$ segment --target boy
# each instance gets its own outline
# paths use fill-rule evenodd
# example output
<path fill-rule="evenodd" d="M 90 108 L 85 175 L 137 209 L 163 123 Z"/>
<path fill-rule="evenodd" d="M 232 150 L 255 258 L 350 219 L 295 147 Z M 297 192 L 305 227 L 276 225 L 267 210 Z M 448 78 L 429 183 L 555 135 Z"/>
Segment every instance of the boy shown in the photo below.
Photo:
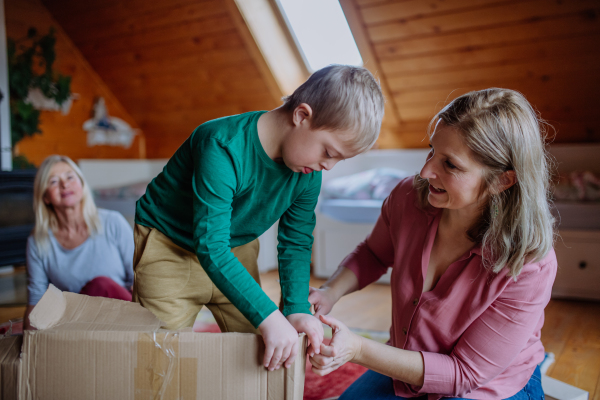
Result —
<path fill-rule="evenodd" d="M 315 222 L 314 210 L 320 189 L 322 169 L 331 169 L 338 161 L 355 156 L 371 147 L 377 139 L 381 124 L 384 100 L 378 84 L 366 69 L 349 66 L 333 65 L 317 71 L 276 109 L 268 112 L 253 112 L 213 120 L 199 126 L 176 152 L 159 175 L 152 181 L 136 205 L 135 250 L 134 260 L 135 276 L 133 299 L 152 311 L 170 329 L 192 326 L 198 312 L 204 304 L 211 310 L 222 331 L 261 333 L 265 344 L 264 366 L 271 370 L 292 364 L 298 351 L 297 332 L 305 332 L 311 344 L 309 354 L 319 353 L 323 332 L 321 322 L 311 315 L 308 300 L 312 235 Z M 258 237 L 279 219 L 278 256 L 283 305 L 281 312 L 261 289 L 257 265 Z"/>

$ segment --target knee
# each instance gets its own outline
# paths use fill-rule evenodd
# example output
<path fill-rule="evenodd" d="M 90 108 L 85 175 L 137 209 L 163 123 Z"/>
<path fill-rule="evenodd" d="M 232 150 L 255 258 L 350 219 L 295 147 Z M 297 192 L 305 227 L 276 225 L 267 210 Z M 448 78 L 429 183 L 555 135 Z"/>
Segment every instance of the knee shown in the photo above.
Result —
<path fill-rule="evenodd" d="M 87 282 L 85 286 L 91 285 L 92 286 L 102 286 L 102 287 L 106 286 L 111 287 L 109 286 L 119 285 L 110 278 L 105 276 L 99 276 Z"/>
<path fill-rule="evenodd" d="M 83 294 L 94 297 L 104 297 L 118 299 L 127 301 L 131 301 L 131 293 L 110 278 L 105 276 L 99 276 L 87 282 L 85 286 L 81 289 L 80 293 Z"/>
<path fill-rule="evenodd" d="M 82 293 L 85 294 L 94 295 L 90 293 L 103 292 L 101 293 L 107 292 L 113 289 L 119 285 L 110 278 L 105 276 L 99 276 L 94 278 L 86 283 L 82 289 Z M 97 295 L 105 296 L 101 294 Z"/>

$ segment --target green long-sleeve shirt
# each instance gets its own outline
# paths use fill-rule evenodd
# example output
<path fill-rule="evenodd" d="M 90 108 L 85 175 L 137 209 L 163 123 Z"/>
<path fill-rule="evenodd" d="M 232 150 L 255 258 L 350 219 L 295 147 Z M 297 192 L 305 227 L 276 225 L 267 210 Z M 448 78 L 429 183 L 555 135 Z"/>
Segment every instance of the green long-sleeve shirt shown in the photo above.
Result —
<path fill-rule="evenodd" d="M 257 121 L 264 111 L 247 113 L 213 120 L 199 126 L 170 159 L 162 172 L 149 184 L 145 194 L 137 201 L 135 223 L 158 229 L 176 244 L 196 254 L 201 264 L 213 282 L 255 327 L 277 308 L 233 254 L 230 249 L 250 242 L 268 230 L 279 218 L 278 245 L 279 272 L 284 303 L 283 315 L 295 313 L 309 313 L 308 293 L 309 271 L 315 216 L 314 212 L 321 183 L 321 172 L 313 172 L 309 174 L 295 173 L 284 165 L 274 162 L 265 152 L 258 138 Z"/>

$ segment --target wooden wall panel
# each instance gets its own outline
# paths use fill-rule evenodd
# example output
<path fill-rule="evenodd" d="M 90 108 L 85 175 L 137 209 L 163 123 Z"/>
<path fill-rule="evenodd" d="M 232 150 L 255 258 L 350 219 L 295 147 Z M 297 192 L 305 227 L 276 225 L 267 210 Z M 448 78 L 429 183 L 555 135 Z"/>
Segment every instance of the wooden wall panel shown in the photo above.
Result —
<path fill-rule="evenodd" d="M 272 79 L 256 59 L 257 52 L 250 48 L 238 22 L 241 18 L 231 0 L 129 0 L 125 2 L 113 0 L 92 0 L 83 2 L 75 0 L 43 0 L 46 5 L 91 65 L 143 130 L 146 136 L 148 157 L 170 157 L 197 125 L 211 119 L 249 111 L 274 108 L 282 103 L 269 86 Z"/>
<path fill-rule="evenodd" d="M 139 128 L 133 119 L 94 71 L 44 6 L 37 0 L 4 0 L 5 8 L 7 36 L 14 39 L 25 38 L 28 29 L 35 26 L 42 35 L 52 26 L 56 29 L 56 49 L 57 57 L 54 68 L 59 72 L 72 76 L 71 90 L 80 96 L 74 101 L 70 113 L 66 116 L 59 112 L 51 112 L 45 111 L 41 113 L 41 129 L 43 133 L 19 142 L 17 150 L 25 156 L 37 166 L 50 154 L 64 154 L 75 160 L 82 158 L 134 158 L 143 157 L 145 151 L 143 134 L 135 138 L 130 149 L 111 146 L 100 146 L 88 147 L 86 133 L 82 128 L 83 123 L 90 118 L 93 104 L 98 96 L 104 97 L 110 115 L 123 119 L 135 128 Z"/>
<path fill-rule="evenodd" d="M 509 0 L 492 2 L 481 0 L 352 0 L 361 20 L 359 29 L 368 42 L 372 53 L 380 69 L 378 74 L 383 84 L 387 87 L 400 121 L 393 134 L 382 134 L 378 145 L 383 148 L 398 147 L 426 147 L 425 132 L 430 119 L 447 103 L 461 94 L 490 87 L 504 87 L 521 91 L 541 114 L 556 130 L 555 142 L 600 142 L 600 122 L 596 117 L 596 105 L 600 100 L 600 55 L 597 51 L 600 34 L 600 3 L 596 0 L 559 1 L 555 0 Z M 353 32 L 357 31 L 356 25 L 351 25 Z"/>

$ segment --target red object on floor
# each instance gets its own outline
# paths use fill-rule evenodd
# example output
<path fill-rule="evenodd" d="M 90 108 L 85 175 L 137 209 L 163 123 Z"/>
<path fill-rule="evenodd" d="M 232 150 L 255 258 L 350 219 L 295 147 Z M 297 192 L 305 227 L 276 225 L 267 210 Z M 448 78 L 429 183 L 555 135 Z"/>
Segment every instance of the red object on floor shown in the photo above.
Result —
<path fill-rule="evenodd" d="M 11 336 L 18 335 L 22 335 L 23 333 L 23 320 L 21 319 L 17 319 L 19 320 L 15 320 L 9 321 L 0 325 L 0 335 L 6 335 L 10 330 L 10 334 Z"/>
<path fill-rule="evenodd" d="M 217 333 L 221 333 L 221 331 L 217 323 L 208 323 L 197 321 L 196 321 L 193 326 L 193 332 L 202 332 Z"/>
<path fill-rule="evenodd" d="M 112 280 L 111 278 L 100 276 L 91 280 L 81 289 L 80 294 L 82 294 L 94 297 L 103 297 L 128 301 L 132 301 L 132 295 L 129 291 Z"/>

